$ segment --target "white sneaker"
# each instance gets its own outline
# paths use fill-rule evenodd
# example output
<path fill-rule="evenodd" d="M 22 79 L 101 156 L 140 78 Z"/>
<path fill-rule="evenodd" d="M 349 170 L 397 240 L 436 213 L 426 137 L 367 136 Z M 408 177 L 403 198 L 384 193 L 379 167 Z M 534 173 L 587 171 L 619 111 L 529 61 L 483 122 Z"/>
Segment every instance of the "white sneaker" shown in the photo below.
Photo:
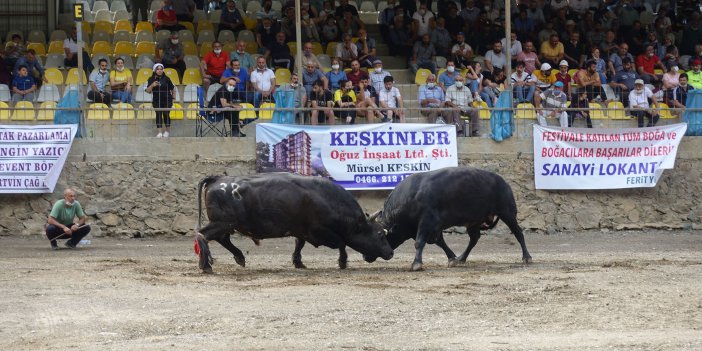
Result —
<path fill-rule="evenodd" d="M 163 137 L 166 138 L 170 137 L 169 136 L 169 132 L 167 131 L 166 131 L 163 133 Z"/>
<path fill-rule="evenodd" d="M 163 133 L 159 132 L 156 137 L 157 138 L 162 138 L 163 137 Z"/>

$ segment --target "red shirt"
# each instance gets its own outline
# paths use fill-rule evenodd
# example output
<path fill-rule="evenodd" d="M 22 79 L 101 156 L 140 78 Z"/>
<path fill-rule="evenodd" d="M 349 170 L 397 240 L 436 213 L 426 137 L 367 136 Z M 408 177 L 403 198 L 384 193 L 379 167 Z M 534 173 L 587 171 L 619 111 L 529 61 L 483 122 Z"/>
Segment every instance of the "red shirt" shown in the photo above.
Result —
<path fill-rule="evenodd" d="M 556 75 L 556 79 L 564 84 L 564 86 L 563 91 L 567 93 L 569 92 L 569 85 L 573 79 L 572 78 L 568 73 L 562 74 L 561 72 L 557 72 Z"/>
<path fill-rule="evenodd" d="M 351 81 L 353 86 L 358 86 L 359 83 L 361 79 L 365 78 L 369 78 L 369 77 L 368 73 L 364 71 L 359 69 L 359 70 L 358 74 L 353 74 L 353 72 L 351 71 L 346 73 L 347 78 Z"/>
<path fill-rule="evenodd" d="M 158 28 L 163 21 L 170 23 L 177 22 L 177 18 L 175 12 L 176 11 L 163 11 L 163 9 L 162 9 L 157 12 L 156 17 L 156 27 Z"/>
<path fill-rule="evenodd" d="M 224 72 L 226 68 L 226 63 L 228 62 L 229 54 L 225 51 L 223 51 L 218 55 L 215 54 L 213 50 L 203 57 L 203 61 L 205 61 L 207 68 L 206 73 L 213 76 L 217 77 L 221 77 Z"/>
<path fill-rule="evenodd" d="M 649 57 L 645 54 L 642 54 L 636 57 L 636 66 L 639 67 L 643 67 L 643 71 L 650 74 L 654 74 L 654 70 L 655 64 L 659 62 L 660 61 L 658 57 L 654 54 L 653 56 Z"/>

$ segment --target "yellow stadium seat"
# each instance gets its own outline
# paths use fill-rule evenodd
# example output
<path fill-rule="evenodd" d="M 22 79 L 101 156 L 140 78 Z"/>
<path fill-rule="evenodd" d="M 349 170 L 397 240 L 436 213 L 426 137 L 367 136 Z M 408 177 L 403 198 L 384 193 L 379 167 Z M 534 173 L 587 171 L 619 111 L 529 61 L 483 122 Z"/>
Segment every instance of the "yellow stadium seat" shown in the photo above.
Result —
<path fill-rule="evenodd" d="M 126 103 L 118 103 L 113 105 L 112 104 L 113 112 L 112 119 L 117 120 L 127 120 L 134 119 L 135 117 L 134 107 L 130 104 Z"/>
<path fill-rule="evenodd" d="M 258 53 L 258 49 L 259 49 L 258 45 L 255 41 L 253 42 L 245 42 L 245 51 L 250 54 L 254 54 Z"/>
<path fill-rule="evenodd" d="M 607 113 L 599 103 L 595 102 L 589 102 L 588 106 L 590 114 L 591 119 L 607 119 Z"/>
<path fill-rule="evenodd" d="M 195 29 L 193 23 L 190 22 L 180 21 L 179 24 L 182 25 L 188 30 L 193 33 L 195 33 Z"/>
<path fill-rule="evenodd" d="M 326 52 L 327 55 L 332 58 L 335 57 L 336 57 L 336 48 L 337 42 L 332 41 L 332 42 L 327 43 Z"/>
<path fill-rule="evenodd" d="M 243 120 L 247 118 L 252 119 L 256 119 L 256 112 L 253 105 L 249 103 L 242 103 L 240 104 L 242 108 L 242 109 L 239 114 L 239 120 Z"/>
<path fill-rule="evenodd" d="M 105 41 L 98 41 L 93 44 L 92 49 L 91 51 L 92 55 L 102 54 L 107 55 L 112 55 L 113 50 L 109 42 Z"/>
<path fill-rule="evenodd" d="M 520 119 L 536 119 L 536 112 L 534 107 L 533 104 L 529 103 L 519 103 L 515 112 L 515 118 Z"/>
<path fill-rule="evenodd" d="M 628 120 L 630 117 L 626 115 L 623 103 L 620 101 L 610 101 L 607 105 L 608 110 L 607 114 L 609 119 L 616 120 Z"/>
<path fill-rule="evenodd" d="M 662 119 L 673 119 L 677 118 L 677 116 L 671 113 L 671 110 L 669 106 L 665 103 L 659 103 L 659 109 L 660 107 L 659 116 Z"/>
<path fill-rule="evenodd" d="M 489 108 L 486 102 L 484 101 L 474 101 L 472 106 L 479 109 L 479 118 L 485 120 L 489 120 L 491 116 L 490 113 Z"/>
<path fill-rule="evenodd" d="M 36 114 L 32 102 L 26 101 L 20 101 L 15 104 L 13 113 L 11 119 L 19 121 L 35 121 Z"/>
<path fill-rule="evenodd" d="M 320 55 L 324 54 L 324 51 L 322 47 L 321 43 L 317 42 L 313 42 L 312 45 L 312 51 L 314 55 Z"/>
<path fill-rule="evenodd" d="M 110 113 L 109 108 L 106 104 L 102 103 L 90 103 L 89 107 L 87 119 L 92 120 L 106 120 L 110 119 Z"/>
<path fill-rule="evenodd" d="M 73 84 L 79 84 L 79 74 L 81 75 L 81 79 L 83 84 L 87 84 L 87 78 L 85 73 L 83 69 L 73 68 L 71 68 L 67 74 L 66 77 L 65 83 L 66 85 Z"/>
<path fill-rule="evenodd" d="M 184 71 L 184 73 L 182 83 L 184 85 L 193 84 L 202 85 L 202 79 L 200 71 L 198 68 L 189 68 Z"/>
<path fill-rule="evenodd" d="M 243 18 L 246 29 L 251 30 L 255 30 L 256 28 L 257 23 L 257 19 L 255 18 L 243 17 L 245 18 Z"/>
<path fill-rule="evenodd" d="M 177 71 L 173 68 L 165 68 L 164 70 L 164 74 L 171 79 L 172 83 L 175 85 L 179 85 L 181 84 L 179 76 Z"/>
<path fill-rule="evenodd" d="M 127 31 L 131 33 L 133 32 L 131 21 L 127 20 L 117 20 L 119 21 L 115 22 L 114 28 L 114 32 L 121 30 Z"/>
<path fill-rule="evenodd" d="M 197 31 L 194 33 L 199 34 L 201 31 L 206 30 L 210 30 L 214 32 L 215 30 L 214 25 L 209 21 L 201 21 L 197 23 Z"/>
<path fill-rule="evenodd" d="M 182 106 L 178 103 L 173 103 L 173 104 L 172 108 L 170 112 L 170 116 L 171 120 L 183 120 L 184 118 L 184 111 L 182 110 Z"/>
<path fill-rule="evenodd" d="M 286 84 L 290 83 L 291 75 L 291 71 L 285 68 L 277 68 L 275 71 L 275 75 L 276 85 Z"/>
<path fill-rule="evenodd" d="M 662 69 L 658 68 L 654 69 L 654 74 L 659 75 L 663 75 L 665 73 Z"/>
<path fill-rule="evenodd" d="M 198 50 L 197 46 L 194 42 L 186 41 L 182 43 L 185 55 L 198 55 Z"/>
<path fill-rule="evenodd" d="M 262 120 L 272 120 L 273 110 L 274 108 L 275 110 L 275 103 L 270 102 L 266 102 L 261 104 L 259 114 L 259 118 Z"/>
<path fill-rule="evenodd" d="M 83 20 L 81 24 L 81 30 L 84 36 L 84 41 L 87 37 L 86 34 L 89 35 L 92 33 L 92 24 L 88 21 Z"/>
<path fill-rule="evenodd" d="M 212 51 L 213 51 L 212 46 L 212 42 L 205 42 L 201 44 L 199 52 L 199 56 L 202 57 L 203 57 L 208 53 Z"/>
<path fill-rule="evenodd" d="M 134 56 L 138 56 L 143 54 L 147 54 L 152 55 L 155 53 L 156 44 L 152 42 L 140 42 L 138 43 L 137 43 L 135 51 Z"/>
<path fill-rule="evenodd" d="M 153 33 L 154 31 L 153 26 L 150 22 L 144 21 L 139 21 L 141 22 L 137 22 L 134 32 L 138 33 L 139 32 L 145 30 Z"/>
<path fill-rule="evenodd" d="M 137 111 L 136 118 L 139 119 L 155 120 L 156 117 L 155 112 L 153 109 L 152 103 L 142 103 L 139 107 Z"/>
<path fill-rule="evenodd" d="M 416 85 L 424 85 L 426 82 L 427 77 L 431 74 L 431 71 L 428 69 L 421 68 L 417 70 L 414 81 Z"/>
<path fill-rule="evenodd" d="M 147 82 L 150 77 L 152 76 L 153 72 L 151 68 L 141 68 L 137 71 L 137 75 L 135 81 L 137 86 L 139 86 Z"/>
<path fill-rule="evenodd" d="M 290 50 L 291 55 L 295 56 L 297 52 L 297 43 L 295 42 L 288 42 L 287 45 Z"/>
<path fill-rule="evenodd" d="M 61 41 L 51 41 L 48 48 L 47 54 L 64 54 L 63 42 Z"/>
<path fill-rule="evenodd" d="M 0 120 L 8 120 L 10 116 L 10 112 L 8 104 L 6 102 L 0 101 Z"/>
<path fill-rule="evenodd" d="M 47 54 L 45 45 L 42 43 L 28 43 L 27 46 L 27 50 L 33 49 L 36 53 L 36 55 L 44 57 Z"/>
<path fill-rule="evenodd" d="M 46 68 L 45 72 L 44 73 L 44 77 L 47 79 L 49 84 L 61 85 L 64 84 L 64 77 L 62 71 L 57 68 L 55 68 L 51 67 L 53 68 Z"/>
<path fill-rule="evenodd" d="M 115 44 L 114 49 L 113 55 L 116 56 L 124 55 L 125 56 L 134 56 L 134 47 L 132 43 L 124 41 L 120 41 Z"/>
<path fill-rule="evenodd" d="M 198 113 L 200 108 L 198 103 L 192 102 L 194 103 L 190 103 L 187 107 L 186 114 L 186 118 L 192 120 L 193 120 L 197 119 L 199 115 Z"/>
<path fill-rule="evenodd" d="M 236 51 L 236 43 L 235 41 L 231 41 L 229 42 L 223 43 L 223 46 L 222 51 L 230 53 Z"/>
<path fill-rule="evenodd" d="M 57 102 L 51 101 L 46 101 L 41 103 L 40 108 L 38 112 L 37 120 L 42 121 L 54 121 L 55 109 L 57 105 Z"/>
<path fill-rule="evenodd" d="M 113 32 L 113 25 L 111 22 L 103 21 L 96 21 L 94 25 L 92 30 L 93 32 L 98 31 L 104 31 L 110 34 L 114 33 Z"/>

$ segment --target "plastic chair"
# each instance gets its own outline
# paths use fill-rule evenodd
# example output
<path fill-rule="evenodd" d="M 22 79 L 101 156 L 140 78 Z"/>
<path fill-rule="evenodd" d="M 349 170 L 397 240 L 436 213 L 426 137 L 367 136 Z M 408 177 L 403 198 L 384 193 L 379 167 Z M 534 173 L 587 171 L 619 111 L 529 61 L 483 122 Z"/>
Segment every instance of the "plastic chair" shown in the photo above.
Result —
<path fill-rule="evenodd" d="M 65 31 L 60 29 L 56 29 L 58 30 L 54 30 L 51 32 L 49 40 L 52 41 L 58 41 L 63 42 L 67 37 L 67 35 Z"/>
<path fill-rule="evenodd" d="M 126 103 L 120 103 L 122 102 L 112 105 L 113 110 L 112 117 L 113 120 L 127 120 L 134 119 L 135 117 L 134 107 L 130 104 Z"/>
<path fill-rule="evenodd" d="M 320 64 L 320 68 L 330 68 L 331 66 L 331 60 L 330 56 L 326 55 L 327 54 L 317 55 L 317 60 L 318 60 Z"/>
<path fill-rule="evenodd" d="M 320 55 L 324 54 L 324 51 L 322 46 L 321 43 L 317 42 L 313 42 L 312 45 L 312 53 L 315 55 Z"/>
<path fill-rule="evenodd" d="M 45 101 L 40 104 L 37 116 L 37 121 L 54 121 L 55 109 L 57 106 L 57 102 L 53 101 Z"/>
<path fill-rule="evenodd" d="M 210 13 L 208 17 L 210 22 L 213 24 L 219 24 L 220 22 L 222 10 L 217 9 L 219 10 L 214 10 L 211 12 Z"/>
<path fill-rule="evenodd" d="M 338 43 L 338 42 L 333 41 L 328 43 L 327 42 L 326 52 L 324 53 L 330 57 L 336 57 L 336 47 Z"/>
<path fill-rule="evenodd" d="M 205 20 L 207 21 L 201 21 L 197 23 L 197 27 L 196 32 L 199 37 L 203 30 L 204 31 L 208 30 L 214 32 L 215 28 L 213 24 L 213 22 L 209 21 Z"/>
<path fill-rule="evenodd" d="M 362 12 L 376 12 L 376 7 L 374 2 L 372 1 L 362 1 L 360 5 L 359 11 Z"/>
<path fill-rule="evenodd" d="M 152 69 L 153 65 L 155 61 L 155 58 L 153 54 L 142 54 L 137 56 L 137 60 L 135 65 L 135 69 L 147 68 Z"/>
<path fill-rule="evenodd" d="M 178 23 L 183 26 L 188 30 L 192 32 L 195 32 L 195 29 L 193 23 L 190 22 L 180 21 Z"/>
<path fill-rule="evenodd" d="M 39 102 L 54 101 L 56 102 L 60 100 L 61 97 L 57 84 L 45 83 L 40 88 L 37 97 L 36 101 Z"/>
<path fill-rule="evenodd" d="M 515 111 L 515 118 L 520 119 L 536 119 L 536 113 L 534 105 L 530 103 L 519 103 Z"/>
<path fill-rule="evenodd" d="M 98 54 L 103 54 L 108 56 L 112 54 L 113 50 L 109 42 L 105 41 L 98 41 L 94 43 L 91 51 L 93 56 L 97 55 Z"/>
<path fill-rule="evenodd" d="M 187 41 L 182 43 L 184 51 L 185 56 L 198 56 L 199 52 L 196 43 Z"/>
<path fill-rule="evenodd" d="M 631 118 L 626 114 L 623 103 L 620 101 L 610 101 L 607 105 L 607 110 L 608 108 L 607 114 L 609 119 L 616 120 L 627 120 Z"/>
<path fill-rule="evenodd" d="M 46 60 L 44 67 L 48 69 L 49 68 L 62 68 L 64 65 L 65 54 L 48 54 Z M 64 81 L 62 79 L 61 83 L 57 83 L 60 84 Z"/>
<path fill-rule="evenodd" d="M 216 41 L 215 35 L 213 30 L 206 29 L 208 30 L 203 30 L 199 32 L 198 32 L 196 44 L 200 45 L 204 43 L 211 43 L 215 41 Z"/>
<path fill-rule="evenodd" d="M 250 53 L 248 54 L 253 54 L 257 53 L 259 48 L 257 42 L 253 41 L 254 42 L 248 41 L 246 41 L 245 44 L 245 52 Z"/>
<path fill-rule="evenodd" d="M 246 119 L 253 120 L 257 119 L 255 108 L 251 103 L 241 103 L 242 108 L 239 113 L 239 119 L 240 121 L 244 121 Z"/>
<path fill-rule="evenodd" d="M 47 54 L 45 45 L 42 43 L 30 43 L 26 45 L 27 50 L 33 49 L 36 53 L 39 56 L 43 57 Z"/>
<path fill-rule="evenodd" d="M 102 103 L 90 103 L 87 118 L 89 120 L 110 120 L 110 112 L 109 108 L 106 104 Z"/>
<path fill-rule="evenodd" d="M 202 83 L 202 79 L 201 74 L 199 68 L 187 68 L 184 73 L 183 75 L 183 79 L 182 84 L 185 85 L 193 84 L 197 85 L 201 85 Z"/>
<path fill-rule="evenodd" d="M 40 43 L 45 44 L 46 42 L 46 37 L 45 33 L 41 30 L 31 30 L 28 34 L 27 38 L 27 42 L 36 43 Z"/>
<path fill-rule="evenodd" d="M 199 85 L 197 84 L 187 84 L 184 89 L 183 102 L 187 103 L 190 102 L 197 102 L 198 100 L 198 89 Z"/>
<path fill-rule="evenodd" d="M 285 68 L 277 68 L 275 71 L 275 75 L 276 85 L 286 84 L 290 83 L 291 74 L 290 70 L 289 70 Z"/>
<path fill-rule="evenodd" d="M 181 104 L 174 102 L 172 108 L 170 112 L 170 116 L 171 120 L 183 120 L 184 118 L 184 112 L 182 108 Z"/>
<path fill-rule="evenodd" d="M 63 46 L 63 42 L 61 41 L 53 41 L 49 43 L 49 48 L 48 46 L 47 54 L 59 54 L 63 55 L 65 52 Z"/>
<path fill-rule="evenodd" d="M 218 37 L 218 41 L 224 44 L 225 43 L 231 43 L 236 41 L 236 37 L 232 31 L 230 30 L 223 30 L 219 32 Z"/>
<path fill-rule="evenodd" d="M 142 103 L 139 107 L 136 112 L 136 119 L 155 120 L 156 116 L 152 103 L 148 102 L 150 103 Z"/>
<path fill-rule="evenodd" d="M 71 68 L 68 72 L 66 76 L 65 85 L 76 84 L 81 84 L 81 82 L 79 82 L 79 73 L 81 76 L 82 84 L 87 84 L 87 78 L 85 73 L 83 69 L 73 68 Z"/>
<path fill-rule="evenodd" d="M 143 30 L 139 32 L 138 31 L 135 37 L 135 43 L 142 42 L 154 42 L 154 35 L 152 32 Z"/>
<path fill-rule="evenodd" d="M 186 65 L 186 70 L 189 69 L 194 68 L 199 70 L 200 64 L 200 60 L 197 55 L 187 55 L 184 57 L 184 61 Z M 184 79 L 185 81 L 185 76 Z"/>
<path fill-rule="evenodd" d="M 99 30 L 97 31 L 96 31 L 92 34 L 91 43 L 101 42 L 102 41 L 107 42 L 111 42 L 111 34 L 103 30 Z"/>
<path fill-rule="evenodd" d="M 11 92 L 9 86 L 5 84 L 0 84 L 0 101 L 7 102 L 11 101 Z"/>
<path fill-rule="evenodd" d="M 138 102 L 142 103 L 147 102 L 151 102 L 153 101 L 152 94 L 146 92 L 147 83 L 145 82 L 138 86 L 135 96 L 135 102 Z"/>
<path fill-rule="evenodd" d="M 272 120 L 273 113 L 275 108 L 275 103 L 270 102 L 266 102 L 261 104 L 259 112 L 259 119 L 262 120 Z"/>
<path fill-rule="evenodd" d="M 200 57 L 203 57 L 208 53 L 212 51 L 212 42 L 205 42 L 200 45 L 199 54 Z"/>
<path fill-rule="evenodd" d="M 47 68 L 46 67 L 44 76 L 48 81 L 48 83 L 57 85 L 61 85 L 64 84 L 64 78 L 63 74 L 59 69 L 55 68 Z"/>
<path fill-rule="evenodd" d="M 179 31 L 179 38 L 181 42 L 195 42 L 195 38 L 192 32 L 186 29 L 184 29 Z M 159 31 L 159 33 L 163 32 L 164 31 Z M 170 33 L 167 34 L 170 36 Z"/>
<path fill-rule="evenodd" d="M 148 31 L 152 33 L 154 32 L 153 25 L 149 22 L 145 21 L 144 21 L 137 22 L 134 32 Z M 152 2 L 155 3 L 159 3 L 156 1 Z"/>
<path fill-rule="evenodd" d="M 177 71 L 173 68 L 165 68 L 164 70 L 164 74 L 171 79 L 172 83 L 175 85 L 179 85 L 181 84 L 179 76 Z"/>
<path fill-rule="evenodd" d="M 140 68 L 137 72 L 135 82 L 138 86 L 139 85 L 146 83 L 153 73 L 153 70 L 148 68 Z"/>
<path fill-rule="evenodd" d="M 426 80 L 428 76 L 432 74 L 430 70 L 429 69 L 419 68 L 416 73 L 414 81 L 416 85 L 422 85 L 426 84 Z"/>
<path fill-rule="evenodd" d="M 114 49 L 113 56 L 133 56 L 134 54 L 134 47 L 132 43 L 130 42 L 125 41 L 121 41 L 116 43 Z"/>
<path fill-rule="evenodd" d="M 96 0 L 95 2 L 94 0 L 93 6 L 91 9 L 91 11 L 95 13 L 101 10 L 108 10 L 109 12 L 109 5 L 107 1 L 101 0 Z"/>
<path fill-rule="evenodd" d="M 112 41 L 113 45 L 116 45 L 116 43 L 121 42 L 129 42 L 131 45 L 132 39 L 132 34 L 129 32 L 125 30 L 118 30 L 120 31 L 115 31 L 112 37 Z"/>
<path fill-rule="evenodd" d="M 8 104 L 6 102 L 0 101 L 0 120 L 9 120 L 10 118 L 10 112 Z"/>
<path fill-rule="evenodd" d="M 112 13 L 108 10 L 110 9 L 102 9 L 95 12 L 94 18 L 96 22 L 112 22 L 113 20 Z"/>
<path fill-rule="evenodd" d="M 113 24 L 111 21 L 111 17 L 109 21 L 96 21 L 94 25 L 92 30 L 93 32 L 94 33 L 98 31 L 103 31 L 109 34 L 113 34 Z"/>
<path fill-rule="evenodd" d="M 110 11 L 114 13 L 115 12 L 122 10 L 126 11 L 127 9 L 125 1 L 121 0 L 112 0 L 111 4 L 110 5 Z"/>
<path fill-rule="evenodd" d="M 113 30 L 115 33 L 119 31 L 126 31 L 130 33 L 134 32 L 133 31 L 132 25 L 130 20 L 119 20 L 115 21 L 114 29 Z"/>
<path fill-rule="evenodd" d="M 608 119 L 607 115 L 607 111 L 604 110 L 603 106 L 596 102 L 589 102 L 588 105 L 589 110 L 591 119 Z"/>
<path fill-rule="evenodd" d="M 125 10 L 119 10 L 115 12 L 114 12 L 112 21 L 113 20 L 115 22 L 121 20 L 127 20 L 131 21 L 132 15 L 131 17 L 130 13 Z"/>
<path fill-rule="evenodd" d="M 489 108 L 486 102 L 484 101 L 473 101 L 473 107 L 479 109 L 479 118 L 482 120 L 490 120 L 491 115 L 490 112 Z"/>
<path fill-rule="evenodd" d="M 675 119 L 678 117 L 674 115 L 673 115 L 669 106 L 665 103 L 659 103 L 659 117 L 662 119 Z"/>
<path fill-rule="evenodd" d="M 152 42 L 138 42 L 136 46 L 135 53 L 136 56 L 143 54 L 148 54 L 153 55 L 155 52 L 156 44 Z"/>

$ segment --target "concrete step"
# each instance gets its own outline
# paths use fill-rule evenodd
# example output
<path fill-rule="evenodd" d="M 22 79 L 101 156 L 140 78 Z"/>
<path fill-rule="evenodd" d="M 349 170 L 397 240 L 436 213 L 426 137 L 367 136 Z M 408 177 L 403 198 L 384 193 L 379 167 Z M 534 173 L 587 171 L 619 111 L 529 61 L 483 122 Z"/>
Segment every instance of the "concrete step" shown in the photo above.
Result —
<path fill-rule="evenodd" d="M 411 73 L 408 68 L 393 69 L 389 67 L 384 63 L 386 62 L 384 58 L 381 58 L 383 62 L 384 69 L 386 69 L 393 77 L 395 81 L 395 84 L 407 84 L 414 83 L 414 77 Z"/>

